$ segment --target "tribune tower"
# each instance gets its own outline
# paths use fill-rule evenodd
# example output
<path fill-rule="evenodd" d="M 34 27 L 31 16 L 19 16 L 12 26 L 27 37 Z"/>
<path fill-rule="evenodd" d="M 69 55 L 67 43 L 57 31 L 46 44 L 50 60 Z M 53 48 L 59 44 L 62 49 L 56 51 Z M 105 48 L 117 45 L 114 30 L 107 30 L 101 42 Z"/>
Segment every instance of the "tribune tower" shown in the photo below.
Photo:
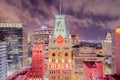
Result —
<path fill-rule="evenodd" d="M 49 42 L 50 40 L 49 44 L 48 57 L 48 68 L 47 68 L 49 72 L 49 80 L 71 80 L 71 76 L 70 78 L 72 71 L 73 66 L 72 59 L 72 49 L 71 36 L 70 38 L 69 34 L 67 34 L 65 22 L 65 15 L 57 15 L 55 16 L 56 18 L 55 22 L 54 33 L 52 37 L 51 35 Z"/>

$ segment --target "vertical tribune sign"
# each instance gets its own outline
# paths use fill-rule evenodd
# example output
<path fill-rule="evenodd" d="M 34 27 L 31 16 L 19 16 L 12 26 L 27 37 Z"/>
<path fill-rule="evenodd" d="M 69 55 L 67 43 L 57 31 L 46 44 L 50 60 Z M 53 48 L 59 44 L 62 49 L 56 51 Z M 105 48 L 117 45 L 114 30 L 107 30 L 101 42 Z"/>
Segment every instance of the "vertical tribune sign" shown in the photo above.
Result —
<path fill-rule="evenodd" d="M 116 35 L 119 35 L 120 37 L 120 27 L 117 27 L 116 30 Z"/>

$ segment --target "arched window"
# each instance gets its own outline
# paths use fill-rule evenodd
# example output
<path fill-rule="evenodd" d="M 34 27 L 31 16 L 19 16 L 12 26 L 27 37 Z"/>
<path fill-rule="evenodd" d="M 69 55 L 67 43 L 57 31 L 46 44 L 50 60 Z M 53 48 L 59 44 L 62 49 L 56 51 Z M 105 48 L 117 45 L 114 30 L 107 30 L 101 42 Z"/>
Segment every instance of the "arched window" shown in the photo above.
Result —
<path fill-rule="evenodd" d="M 65 54 L 66 58 L 68 55 L 67 51 Z"/>
<path fill-rule="evenodd" d="M 58 55 L 60 58 L 62 55 L 62 53 L 60 51 Z"/>
<path fill-rule="evenodd" d="M 55 53 L 53 53 L 52 56 L 55 56 Z"/>

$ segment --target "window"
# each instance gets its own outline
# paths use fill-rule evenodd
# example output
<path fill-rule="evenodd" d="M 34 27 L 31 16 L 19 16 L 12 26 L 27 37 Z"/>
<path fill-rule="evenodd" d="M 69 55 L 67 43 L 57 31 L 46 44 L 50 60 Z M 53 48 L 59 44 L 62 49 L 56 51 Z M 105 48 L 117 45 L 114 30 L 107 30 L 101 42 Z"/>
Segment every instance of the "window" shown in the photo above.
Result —
<path fill-rule="evenodd" d="M 68 55 L 67 51 L 65 54 L 66 58 Z"/>
<path fill-rule="evenodd" d="M 42 52 L 40 49 L 40 54 Z"/>
<path fill-rule="evenodd" d="M 52 62 L 55 62 L 55 58 L 54 59 L 53 57 Z"/>
<path fill-rule="evenodd" d="M 53 53 L 52 56 L 55 56 L 55 53 Z"/>
<path fill-rule="evenodd" d="M 62 53 L 60 51 L 58 55 L 60 58 L 62 55 Z"/>

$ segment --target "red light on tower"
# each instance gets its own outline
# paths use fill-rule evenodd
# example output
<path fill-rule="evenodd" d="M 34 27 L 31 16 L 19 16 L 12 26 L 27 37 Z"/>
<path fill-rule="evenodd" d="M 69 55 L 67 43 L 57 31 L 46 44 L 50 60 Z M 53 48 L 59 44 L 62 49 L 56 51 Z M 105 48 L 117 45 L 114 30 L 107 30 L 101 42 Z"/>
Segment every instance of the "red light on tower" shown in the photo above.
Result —
<path fill-rule="evenodd" d="M 116 28 L 116 31 L 115 31 L 117 35 L 120 35 L 120 27 Z"/>

